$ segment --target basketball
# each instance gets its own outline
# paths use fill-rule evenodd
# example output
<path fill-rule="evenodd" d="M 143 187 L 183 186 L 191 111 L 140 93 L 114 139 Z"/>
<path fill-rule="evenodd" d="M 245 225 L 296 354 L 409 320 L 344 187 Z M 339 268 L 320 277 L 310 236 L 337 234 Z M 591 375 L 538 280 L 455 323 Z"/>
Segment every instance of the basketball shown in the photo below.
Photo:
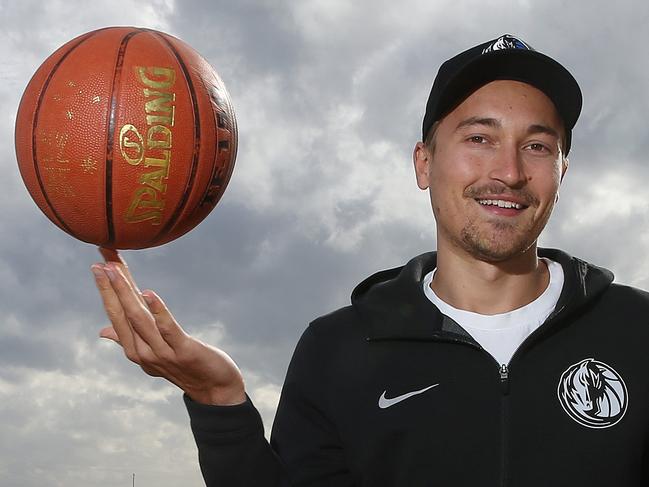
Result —
<path fill-rule="evenodd" d="M 158 246 L 181 236 L 201 222 L 219 202 L 232 173 L 237 152 L 237 125 L 230 97 L 221 79 L 208 62 L 186 43 L 168 34 L 148 29 L 129 27 L 110 27 L 86 33 L 66 43 L 42 63 L 26 87 L 19 106 L 15 130 L 16 154 L 21 175 L 32 198 L 50 220 L 73 237 L 92 244 L 115 249 L 138 249 Z"/>

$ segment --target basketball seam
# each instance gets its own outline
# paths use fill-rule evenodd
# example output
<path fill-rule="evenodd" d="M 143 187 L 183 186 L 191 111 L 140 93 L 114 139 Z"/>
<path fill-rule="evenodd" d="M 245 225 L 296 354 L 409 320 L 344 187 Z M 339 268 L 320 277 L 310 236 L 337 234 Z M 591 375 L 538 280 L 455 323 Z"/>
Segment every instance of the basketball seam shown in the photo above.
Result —
<path fill-rule="evenodd" d="M 121 79 L 123 64 L 127 46 L 132 37 L 144 31 L 143 29 L 137 29 L 127 33 L 122 39 L 119 46 L 111 89 L 111 104 L 108 114 L 107 127 L 108 127 L 106 144 L 105 173 L 105 201 L 106 221 L 108 233 L 108 240 L 104 244 L 112 244 L 115 240 L 115 235 L 114 220 L 112 198 L 113 187 L 112 183 L 113 171 L 114 136 L 115 130 L 115 121 L 117 108 L 118 89 L 121 85 Z"/>
<path fill-rule="evenodd" d="M 232 146 L 231 163 L 229 166 L 227 175 L 223 179 L 223 193 L 227 185 L 228 185 L 234 170 L 235 163 L 238 150 L 238 128 L 235 111 L 231 99 L 229 99 L 230 103 L 228 104 L 229 114 L 230 119 L 232 124 Z M 228 93 L 228 98 L 230 98 L 229 91 Z"/>
<path fill-rule="evenodd" d="M 201 144 L 200 136 L 201 138 L 200 116 L 195 88 L 192 82 L 190 74 L 184 61 L 175 47 L 165 36 L 156 31 L 149 31 L 164 42 L 175 57 L 183 72 L 192 103 L 194 122 L 194 144 L 190 174 L 187 180 L 184 191 L 181 198 L 168 221 L 150 242 L 154 242 L 163 237 L 173 229 L 177 222 L 188 201 L 196 176 Z"/>
<path fill-rule="evenodd" d="M 46 204 L 51 211 L 53 215 L 58 221 L 60 226 L 70 235 L 74 235 L 73 231 L 63 220 L 54 207 L 48 195 L 40 173 L 36 152 L 37 148 L 36 137 L 38 119 L 44 96 L 55 73 L 69 54 L 87 40 L 97 34 L 98 31 L 94 31 L 87 34 L 83 37 L 64 54 L 60 58 L 51 69 L 43 85 L 35 107 L 32 124 L 32 160 L 38 184 Z"/>
<path fill-rule="evenodd" d="M 217 116 L 214 110 L 212 110 L 212 119 L 214 124 L 214 128 L 216 137 L 214 155 L 212 166 L 209 179 L 202 196 L 197 200 L 197 204 L 191 211 L 192 217 L 196 211 L 201 205 L 204 200 L 208 194 L 210 190 L 211 184 L 217 171 L 217 162 L 219 154 L 218 146 L 219 142 L 218 131 L 219 128 L 218 123 Z M 203 79 L 201 77 L 201 83 L 205 91 L 209 95 L 209 91 Z"/>
<path fill-rule="evenodd" d="M 237 129 L 235 115 L 229 95 L 226 90 L 228 97 L 228 102 L 225 107 L 221 107 L 228 112 L 227 114 L 232 125 L 231 140 L 231 147 L 230 164 L 228 165 L 227 172 L 221 179 L 221 192 L 213 203 L 212 208 L 214 208 L 222 196 L 228 183 L 234 168 L 234 162 L 236 158 L 237 144 Z M 200 209 L 202 204 L 209 193 L 216 173 L 218 168 L 217 162 L 220 156 L 219 145 L 220 140 L 218 136 L 219 132 L 218 116 L 213 108 L 212 113 L 216 135 L 215 150 L 211 173 L 203 195 L 198 200 L 196 205 L 192 210 L 192 216 Z M 201 82 L 209 97 L 209 88 L 201 78 Z M 220 87 L 225 88 L 222 83 Z"/>

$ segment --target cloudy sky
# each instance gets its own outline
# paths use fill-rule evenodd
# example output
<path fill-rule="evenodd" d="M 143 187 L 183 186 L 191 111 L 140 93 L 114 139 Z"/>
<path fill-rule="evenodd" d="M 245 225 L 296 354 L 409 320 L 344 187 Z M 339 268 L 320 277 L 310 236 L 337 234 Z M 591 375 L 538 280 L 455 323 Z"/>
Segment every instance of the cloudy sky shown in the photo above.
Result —
<path fill-rule="evenodd" d="M 179 391 L 159 379 L 150 378 L 125 359 L 117 345 L 96 338 L 106 321 L 88 267 L 99 258 L 94 247 L 74 240 L 49 222 L 30 199 L 17 170 L 12 132 L 20 95 L 33 72 L 52 51 L 78 34 L 109 25 L 136 25 L 165 31 L 189 42 L 217 69 L 230 91 L 238 117 L 240 144 L 236 168 L 228 189 L 215 211 L 193 232 L 161 248 L 124 253 L 141 286 L 156 289 L 188 331 L 226 350 L 243 369 L 250 394 L 270 427 L 288 361 L 297 338 L 311 319 L 347 303 L 352 286 L 378 269 L 392 267 L 435 247 L 434 225 L 426 194 L 417 190 L 411 167 L 411 149 L 418 139 L 425 101 L 439 63 L 461 50 L 504 33 L 512 32 L 567 65 L 581 84 L 586 105 L 574 134 L 570 165 L 555 214 L 540 244 L 560 248 L 615 271 L 617 281 L 649 289 L 649 189 L 648 138 L 649 84 L 649 4 L 638 0 L 571 2 L 564 1 L 376 0 L 145 0 L 13 2 L 0 0 L 0 170 L 0 459 L 0 484 L 9 487 L 63 486 L 106 487 L 130 486 L 134 472 L 137 485 L 202 485 L 195 448 Z"/>

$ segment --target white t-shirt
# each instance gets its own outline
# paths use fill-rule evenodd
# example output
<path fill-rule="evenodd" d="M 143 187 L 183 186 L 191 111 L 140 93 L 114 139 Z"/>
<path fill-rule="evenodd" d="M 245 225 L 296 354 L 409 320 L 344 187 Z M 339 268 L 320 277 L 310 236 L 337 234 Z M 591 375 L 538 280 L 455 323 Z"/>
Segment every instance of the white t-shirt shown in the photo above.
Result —
<path fill-rule="evenodd" d="M 456 308 L 441 300 L 430 287 L 436 268 L 424 277 L 423 284 L 424 293 L 429 299 L 442 313 L 452 319 L 469 333 L 475 340 L 501 364 L 508 364 L 515 351 L 522 342 L 545 321 L 555 308 L 562 290 L 564 279 L 564 274 L 561 265 L 547 258 L 539 258 L 547 264 L 550 276 L 550 281 L 548 286 L 540 296 L 532 302 L 524 306 L 505 313 L 493 315 L 485 315 Z"/>

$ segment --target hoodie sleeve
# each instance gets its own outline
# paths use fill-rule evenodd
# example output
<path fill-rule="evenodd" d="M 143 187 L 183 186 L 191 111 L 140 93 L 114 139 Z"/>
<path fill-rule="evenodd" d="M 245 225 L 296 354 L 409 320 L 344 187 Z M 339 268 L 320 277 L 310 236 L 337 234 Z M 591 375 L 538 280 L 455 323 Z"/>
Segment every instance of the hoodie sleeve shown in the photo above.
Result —
<path fill-rule="evenodd" d="M 261 417 L 248 397 L 244 404 L 233 406 L 216 406 L 199 404 L 184 394 L 184 399 L 190 418 L 191 427 L 197 444 L 200 468 L 207 487 L 226 486 L 231 487 L 264 486 L 281 487 L 290 485 L 283 477 L 281 464 L 265 439 Z"/>
<path fill-rule="evenodd" d="M 308 327 L 298 343 L 289 367 L 274 422 L 270 445 L 265 439 L 261 417 L 249 398 L 243 404 L 235 406 L 210 406 L 197 403 L 185 395 L 185 402 L 189 413 L 192 430 L 198 447 L 201 470 L 207 487 L 226 486 L 284 487 L 295 486 L 324 487 L 350 487 L 354 485 L 350 474 L 345 464 L 342 446 L 331 420 L 327 415 L 323 392 L 327 383 L 322 378 L 323 363 L 320 358 L 324 352 Z"/>

